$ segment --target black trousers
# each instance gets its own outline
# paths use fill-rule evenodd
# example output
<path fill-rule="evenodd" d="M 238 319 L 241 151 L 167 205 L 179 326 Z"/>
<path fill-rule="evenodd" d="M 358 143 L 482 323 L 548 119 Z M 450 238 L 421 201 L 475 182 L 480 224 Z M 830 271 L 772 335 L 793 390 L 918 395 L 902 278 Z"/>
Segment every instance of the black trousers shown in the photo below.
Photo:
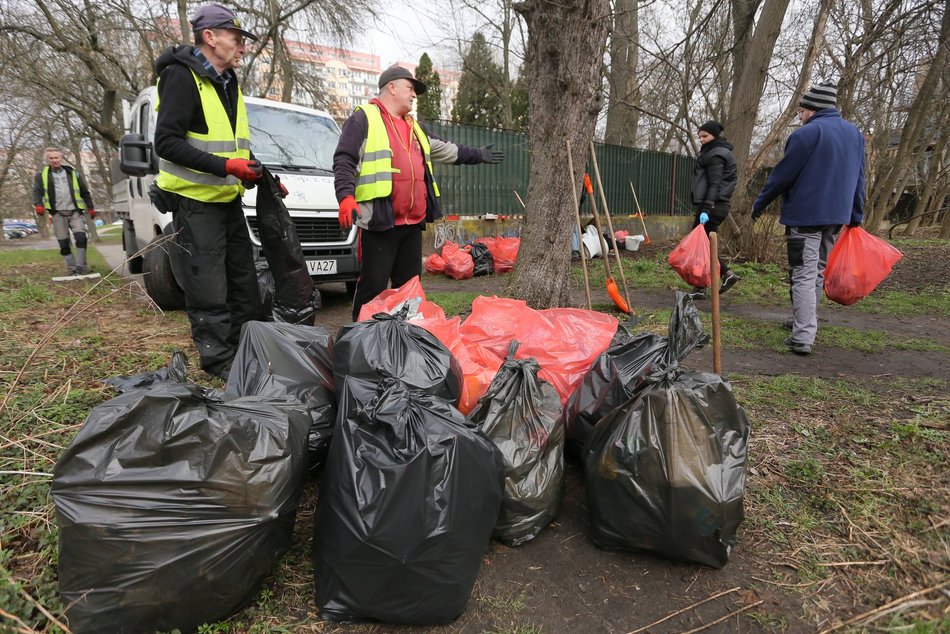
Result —
<path fill-rule="evenodd" d="M 199 353 L 201 367 L 208 372 L 218 374 L 228 369 L 237 350 L 242 324 L 258 317 L 260 301 L 252 246 L 239 197 L 229 203 L 207 203 L 178 196 L 178 209 L 173 215 L 173 227 L 177 231 L 176 242 L 179 248 L 171 248 L 175 270 L 184 291 L 186 308 L 191 326 L 192 336 Z"/>
<path fill-rule="evenodd" d="M 728 215 L 730 211 L 730 204 L 721 202 L 715 204 L 712 209 L 705 209 L 710 218 L 704 226 L 707 236 L 712 232 L 718 232 L 718 228 Z M 720 272 L 720 276 L 724 276 L 729 272 L 728 263 L 719 256 Z M 700 224 L 699 219 L 699 214 L 704 209 L 698 206 L 694 218 L 693 228 Z"/>
<path fill-rule="evenodd" d="M 386 231 L 373 231 L 361 229 L 359 235 L 361 268 L 354 296 L 352 319 L 356 321 L 362 306 L 387 288 L 391 282 L 393 289 L 401 286 L 417 275 L 421 275 L 422 263 L 422 225 L 400 225 Z"/>

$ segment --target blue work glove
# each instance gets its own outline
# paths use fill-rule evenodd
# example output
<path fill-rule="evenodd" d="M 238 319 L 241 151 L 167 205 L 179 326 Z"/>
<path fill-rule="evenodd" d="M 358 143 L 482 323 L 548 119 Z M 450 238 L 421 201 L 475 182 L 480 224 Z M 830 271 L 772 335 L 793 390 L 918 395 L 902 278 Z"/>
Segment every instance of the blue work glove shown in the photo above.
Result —
<path fill-rule="evenodd" d="M 699 223 L 704 225 L 708 222 L 709 218 L 709 216 L 707 212 L 703 211 L 701 211 L 699 215 Z"/>

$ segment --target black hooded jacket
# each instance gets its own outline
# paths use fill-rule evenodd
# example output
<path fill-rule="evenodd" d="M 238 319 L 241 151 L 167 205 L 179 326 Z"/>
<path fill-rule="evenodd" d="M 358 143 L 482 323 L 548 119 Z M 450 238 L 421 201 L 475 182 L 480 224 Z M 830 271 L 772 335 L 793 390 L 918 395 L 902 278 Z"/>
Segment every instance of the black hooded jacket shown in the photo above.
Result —
<path fill-rule="evenodd" d="M 693 203 L 710 212 L 716 203 L 729 203 L 737 183 L 737 166 L 735 158 L 732 152 L 734 145 L 721 138 L 717 138 L 702 146 L 693 170 L 692 187 L 692 193 Z"/>
<path fill-rule="evenodd" d="M 223 177 L 228 176 L 225 169 L 226 159 L 197 149 L 188 144 L 185 137 L 188 132 L 207 133 L 208 128 L 201 105 L 199 93 L 191 71 L 199 76 L 214 77 L 211 73 L 203 67 L 193 53 L 195 47 L 187 45 L 168 47 L 156 60 L 155 69 L 159 78 L 158 89 L 160 103 L 155 130 L 155 149 L 159 157 L 181 166 Z M 212 82 L 228 114 L 233 131 L 236 124 L 238 89 L 237 75 L 230 69 L 225 72 L 229 79 L 226 92 L 219 82 Z"/>

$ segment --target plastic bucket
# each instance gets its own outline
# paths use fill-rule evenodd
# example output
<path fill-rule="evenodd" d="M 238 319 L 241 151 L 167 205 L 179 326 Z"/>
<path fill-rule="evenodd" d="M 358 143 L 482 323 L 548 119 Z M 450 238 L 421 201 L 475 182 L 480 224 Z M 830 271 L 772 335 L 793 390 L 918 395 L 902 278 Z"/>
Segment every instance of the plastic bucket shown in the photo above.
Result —
<path fill-rule="evenodd" d="M 645 240 L 644 235 L 637 235 L 629 236 L 625 238 L 625 249 L 631 251 L 637 251 L 641 243 Z"/>

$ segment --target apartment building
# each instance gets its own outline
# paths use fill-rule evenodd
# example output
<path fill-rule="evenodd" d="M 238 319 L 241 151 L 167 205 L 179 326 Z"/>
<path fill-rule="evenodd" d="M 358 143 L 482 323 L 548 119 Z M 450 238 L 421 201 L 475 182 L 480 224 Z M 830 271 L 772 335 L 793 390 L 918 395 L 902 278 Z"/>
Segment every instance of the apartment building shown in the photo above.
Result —
<path fill-rule="evenodd" d="M 323 90 L 319 96 L 312 94 L 307 86 L 297 85 L 293 92 L 293 102 L 325 109 L 340 122 L 348 117 L 356 106 L 368 103 L 378 92 L 377 81 L 384 67 L 380 56 L 341 48 L 288 40 L 288 49 L 293 59 L 304 65 L 305 74 L 310 73 L 322 82 Z M 442 118 L 449 118 L 457 91 L 461 73 L 449 70 L 435 69 L 439 73 L 442 90 Z M 264 92 L 268 98 L 279 98 L 281 91 L 280 83 L 275 81 Z M 418 64 L 409 62 L 396 62 L 414 73 Z M 267 58 L 266 50 L 260 57 Z"/>

